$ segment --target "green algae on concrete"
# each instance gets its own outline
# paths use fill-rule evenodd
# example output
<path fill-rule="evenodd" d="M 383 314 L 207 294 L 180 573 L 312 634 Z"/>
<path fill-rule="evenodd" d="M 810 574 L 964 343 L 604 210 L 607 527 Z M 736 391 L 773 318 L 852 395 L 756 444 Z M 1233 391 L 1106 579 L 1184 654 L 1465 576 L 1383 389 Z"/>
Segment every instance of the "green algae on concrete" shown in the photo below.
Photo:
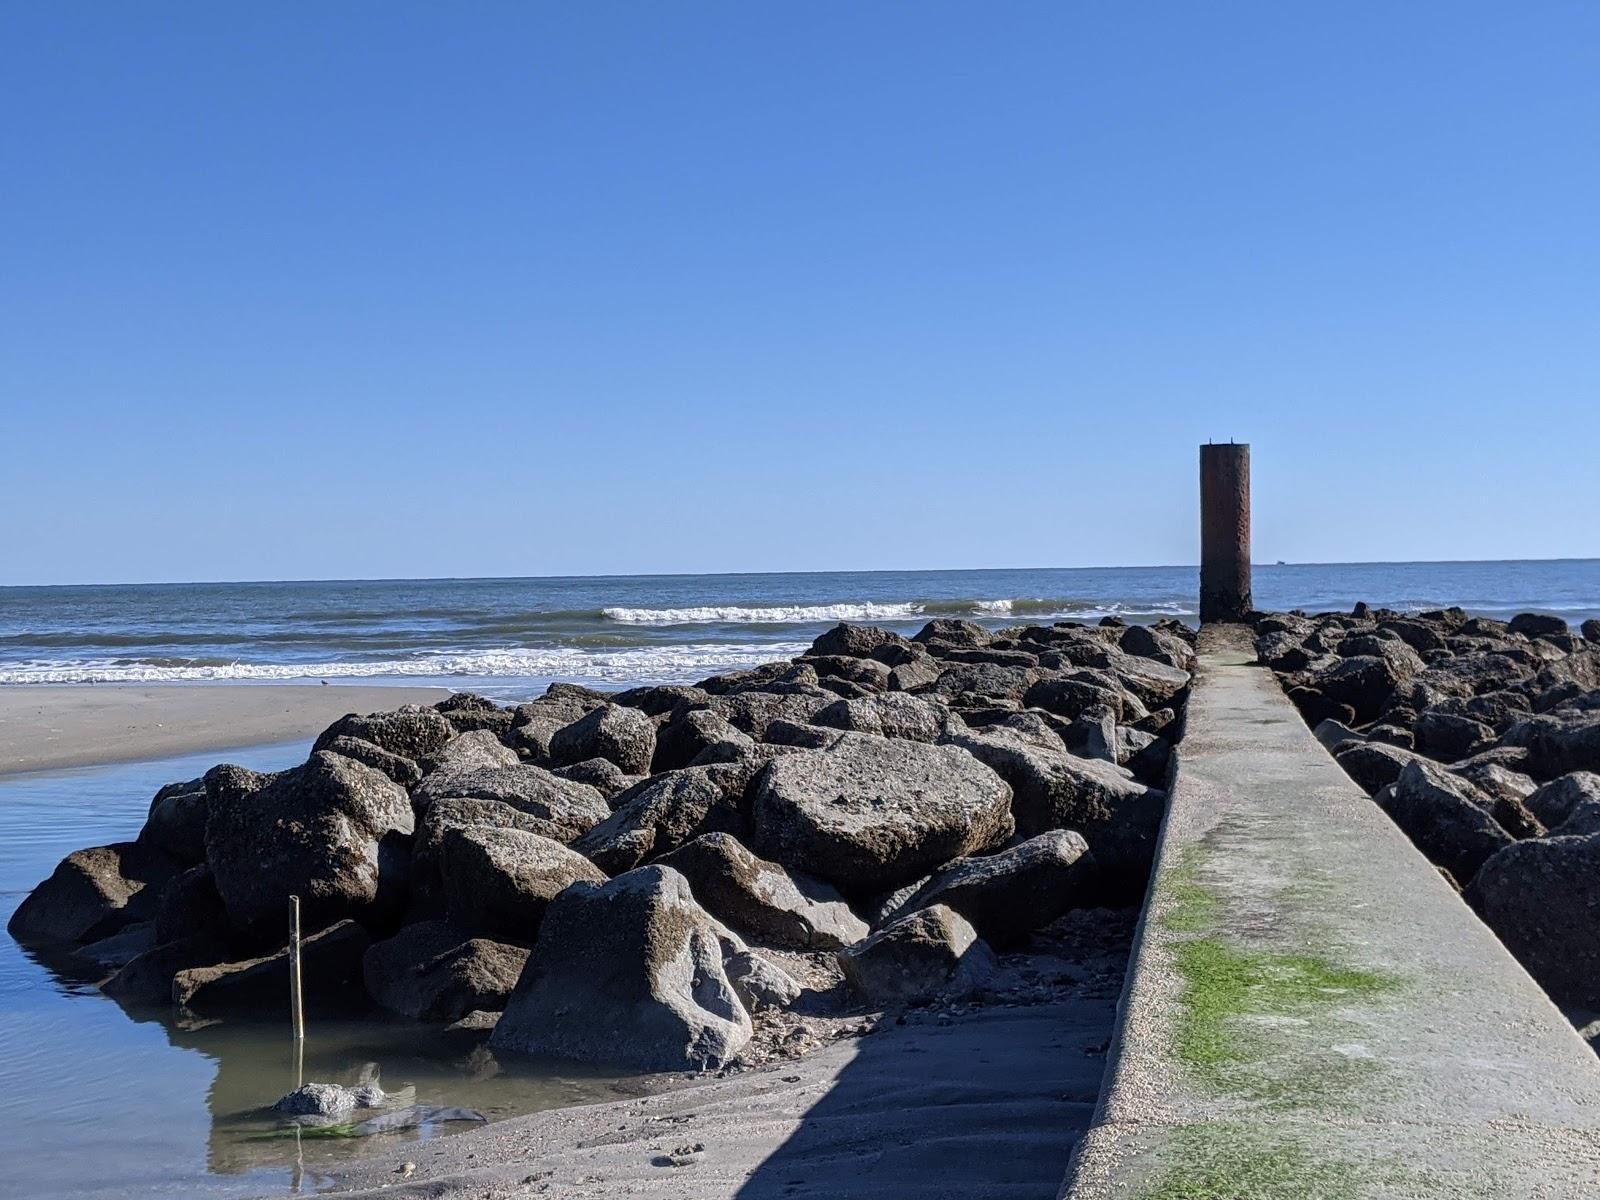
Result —
<path fill-rule="evenodd" d="M 1139 1192 L 1136 1200 L 1356 1200 L 1362 1193 L 1362 1173 L 1351 1164 L 1324 1159 L 1290 1139 L 1266 1137 L 1261 1131 L 1232 1123 L 1217 1122 L 1178 1130 L 1166 1151 L 1175 1161 Z"/>

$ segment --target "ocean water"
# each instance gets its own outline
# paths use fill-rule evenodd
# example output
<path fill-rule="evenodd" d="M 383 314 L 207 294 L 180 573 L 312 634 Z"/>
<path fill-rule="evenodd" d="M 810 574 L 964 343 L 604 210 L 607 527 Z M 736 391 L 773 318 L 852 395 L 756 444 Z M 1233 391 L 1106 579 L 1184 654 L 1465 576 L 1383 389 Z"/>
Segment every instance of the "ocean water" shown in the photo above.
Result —
<path fill-rule="evenodd" d="M 877 623 L 910 632 L 934 616 L 959 616 L 992 625 L 1119 616 L 1132 621 L 1195 617 L 1198 577 L 1195 567 L 1121 568 L 442 580 L 292 582 L 0 588 L 0 683 L 354 679 L 441 682 L 512 697 L 561 679 L 604 686 L 683 681 L 796 653 L 822 630 L 841 620 Z M 1476 613 L 1503 617 L 1529 610 L 1557 613 L 1575 622 L 1600 614 L 1600 559 L 1446 563 L 1259 565 L 1255 572 L 1255 597 L 1260 608 L 1347 609 L 1359 599 L 1406 610 L 1459 604 Z"/>

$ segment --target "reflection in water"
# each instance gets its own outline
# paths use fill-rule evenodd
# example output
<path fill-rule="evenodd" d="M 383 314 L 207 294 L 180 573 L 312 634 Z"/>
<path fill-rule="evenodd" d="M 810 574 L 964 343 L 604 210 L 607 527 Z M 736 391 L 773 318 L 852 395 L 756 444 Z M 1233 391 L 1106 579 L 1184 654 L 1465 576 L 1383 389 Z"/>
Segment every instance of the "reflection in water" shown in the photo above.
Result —
<path fill-rule="evenodd" d="M 106 972 L 80 960 L 25 952 L 0 931 L 0 1150 L 5 1152 L 4 1194 L 126 1200 L 252 1196 L 327 1186 L 340 1164 L 370 1154 L 407 1157 L 406 1146 L 475 1125 L 431 1122 L 366 1138 L 296 1136 L 285 1118 L 262 1111 L 303 1080 L 345 1084 L 376 1083 L 394 1098 L 386 1112 L 414 1105 L 476 1108 L 491 1120 L 541 1109 L 616 1098 L 638 1085 L 520 1058 L 501 1062 L 485 1046 L 486 1033 L 453 1033 L 374 1013 L 309 1017 L 303 1065 L 297 1068 L 287 1018 L 270 1022 L 180 1020 L 171 1009 L 124 1010 L 94 986 Z M 133 837 L 155 790 L 164 783 L 196 776 L 223 757 L 257 769 L 275 769 L 304 758 L 299 745 L 0 779 L 0 923 L 68 851 Z"/>

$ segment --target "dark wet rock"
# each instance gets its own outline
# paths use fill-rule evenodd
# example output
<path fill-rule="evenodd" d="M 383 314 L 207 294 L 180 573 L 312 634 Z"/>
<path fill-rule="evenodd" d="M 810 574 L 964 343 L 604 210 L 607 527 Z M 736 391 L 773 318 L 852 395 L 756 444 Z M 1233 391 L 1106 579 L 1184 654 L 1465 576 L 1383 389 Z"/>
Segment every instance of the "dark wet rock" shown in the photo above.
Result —
<path fill-rule="evenodd" d="M 287 948 L 262 957 L 180 970 L 172 982 L 172 1002 L 200 1015 L 284 1011 L 289 990 L 289 964 Z M 311 1011 L 346 1007 L 361 984 L 361 960 L 370 940 L 364 928 L 345 919 L 302 940 L 302 970 L 305 1004 Z"/>
<path fill-rule="evenodd" d="M 1582 637 L 1589 643 L 1600 643 L 1600 619 L 1591 618 L 1584 621 L 1580 628 Z"/>
<path fill-rule="evenodd" d="M 707 707 L 710 699 L 709 693 L 700 688 L 687 685 L 669 684 L 634 688 L 618 693 L 611 697 L 613 703 L 641 710 L 651 717 L 690 711 Z"/>
<path fill-rule="evenodd" d="M 783 693 L 760 691 L 746 691 L 713 698 L 714 710 L 741 731 L 759 741 L 764 740 L 768 726 L 775 721 L 784 720 L 799 724 L 809 723 L 815 713 L 838 699 L 836 693 L 810 685 L 799 685 L 800 690 Z"/>
<path fill-rule="evenodd" d="M 841 679 L 868 692 L 880 692 L 888 687 L 892 668 L 874 659 L 845 656 L 810 657 L 804 660 L 817 671 L 821 685 L 836 690 L 835 686 Z"/>
<path fill-rule="evenodd" d="M 171 880 L 161 891 L 154 912 L 154 935 L 157 944 L 179 941 L 202 933 L 222 937 L 227 929 L 227 913 L 208 866 L 200 865 L 186 870 Z"/>
<path fill-rule="evenodd" d="M 1566 819 L 1558 826 L 1548 831 L 1549 837 L 1589 836 L 1600 833 L 1600 799 L 1587 799 L 1580 802 L 1571 809 Z"/>
<path fill-rule="evenodd" d="M 1535 613 L 1523 613 L 1515 616 L 1509 623 L 1510 631 L 1531 638 L 1566 636 L 1571 632 L 1566 620 L 1558 616 Z"/>
<path fill-rule="evenodd" d="M 390 752 L 367 740 L 342 734 L 326 740 L 320 748 L 378 770 L 402 787 L 410 787 L 421 780 L 423 773 L 419 765 L 412 759 Z"/>
<path fill-rule="evenodd" d="M 654 772 L 674 770 L 690 765 L 700 755 L 713 747 L 722 746 L 724 754 L 732 754 L 737 746 L 752 744 L 750 736 L 732 725 L 723 715 L 709 709 L 699 708 L 675 713 L 657 732 L 656 750 L 652 766 Z"/>
<path fill-rule="evenodd" d="M 867 1004 L 884 1007 L 923 1004 L 942 997 L 955 997 L 972 991 L 994 970 L 993 954 L 966 919 L 949 907 L 934 904 L 900 916 L 862 942 L 837 954 L 838 962 L 852 990 Z"/>
<path fill-rule="evenodd" d="M 592 787 L 608 800 L 639 782 L 642 776 L 625 774 L 616 764 L 605 758 L 594 758 L 550 771 L 556 778 Z"/>
<path fill-rule="evenodd" d="M 1600 835 L 1551 837 L 1515 843 L 1487 860 L 1467 891 L 1467 899 L 1491 928 L 1557 1002 L 1592 1009 L 1600 1007 Z"/>
<path fill-rule="evenodd" d="M 1042 676 L 1037 668 L 977 663 L 957 663 L 944 668 L 930 690 L 946 703 L 969 697 L 981 700 L 1003 699 L 1019 701 Z"/>
<path fill-rule="evenodd" d="M 305 926 L 314 929 L 346 917 L 381 922 L 398 913 L 404 898 L 409 863 L 408 842 L 414 826 L 411 803 L 404 790 L 377 769 L 319 750 L 302 767 L 279 776 L 258 790 L 233 798 L 212 796 L 206 830 L 207 861 L 234 928 L 250 936 L 281 936 L 287 917 L 289 895 L 300 895 Z"/>
<path fill-rule="evenodd" d="M 1385 810 L 1429 860 L 1449 871 L 1456 880 L 1465 885 L 1489 857 L 1512 842 L 1513 838 L 1490 814 L 1491 802 L 1464 779 L 1420 758 L 1406 765 L 1387 795 Z"/>
<path fill-rule="evenodd" d="M 174 979 L 180 971 L 216 963 L 227 956 L 226 943 L 216 933 L 203 932 L 172 940 L 160 942 L 129 961 L 101 984 L 101 991 L 129 1008 L 171 1007 Z"/>
<path fill-rule="evenodd" d="M 687 879 L 695 897 L 707 911 L 739 933 L 764 944 L 802 950 L 829 950 L 854 943 L 867 935 L 869 929 L 828 883 L 792 874 L 780 864 L 757 857 L 729 833 L 709 833 L 689 841 L 659 859 L 660 865 L 673 867 Z"/>
<path fill-rule="evenodd" d="M 708 678 L 695 685 L 713 696 L 733 694 L 742 691 L 757 691 L 796 685 L 815 686 L 818 680 L 815 670 L 806 664 L 787 661 L 779 661 L 744 670 L 731 672 Z"/>
<path fill-rule="evenodd" d="M 773 963 L 750 950 L 741 950 L 725 957 L 725 968 L 728 978 L 744 1008 L 751 1014 L 771 1009 L 787 1009 L 800 997 L 803 989 L 793 977 Z"/>
<path fill-rule="evenodd" d="M 936 742 L 953 727 L 961 727 L 960 719 L 944 707 L 905 693 L 891 693 L 853 700 L 839 700 L 818 710 L 811 720 L 814 725 L 883 737 Z"/>
<path fill-rule="evenodd" d="M 326 750 L 335 738 L 345 736 L 366 741 L 389 753 L 407 758 L 420 764 L 427 762 L 456 735 L 456 730 L 444 716 L 433 709 L 408 706 L 395 711 L 363 715 L 350 714 L 337 721 L 320 735 L 313 747 L 314 751 Z"/>
<path fill-rule="evenodd" d="M 1335 759 L 1355 783 L 1370 795 L 1395 782 L 1406 765 L 1420 757 L 1411 751 L 1395 746 L 1368 741 L 1363 743 L 1347 744 L 1335 754 Z"/>
<path fill-rule="evenodd" d="M 557 765 L 569 765 L 596 757 L 603 757 L 613 762 L 626 773 L 640 775 L 649 773 L 655 750 L 655 725 L 641 710 L 608 703 L 592 711 L 574 723 L 558 731 L 550 741 L 550 754 Z"/>
<path fill-rule="evenodd" d="M 1349 705 L 1358 721 L 1368 721 L 1378 716 L 1395 688 L 1421 671 L 1424 666 L 1414 651 L 1397 639 L 1386 643 L 1383 655 L 1366 655 L 1342 659 L 1328 669 L 1313 671 L 1313 682 L 1316 689 L 1335 704 Z"/>
<path fill-rule="evenodd" d="M 1494 743 L 1495 733 L 1490 726 L 1468 717 L 1434 709 L 1420 713 L 1413 728 L 1414 744 L 1417 751 L 1441 762 L 1453 762 L 1469 756 Z"/>
<path fill-rule="evenodd" d="M 74 957 L 82 961 L 95 963 L 103 969 L 117 969 L 154 946 L 154 921 L 145 921 L 126 926 L 105 938 L 85 944 L 74 952 Z"/>
<path fill-rule="evenodd" d="M 1356 710 L 1350 705 L 1334 701 L 1315 688 L 1296 685 L 1287 687 L 1287 697 L 1297 708 L 1308 725 L 1314 728 L 1324 720 L 1334 720 L 1347 725 L 1356 722 Z"/>
<path fill-rule="evenodd" d="M 1557 778 L 1537 788 L 1526 800 L 1527 807 L 1539 820 L 1552 829 L 1566 821 L 1577 806 L 1589 801 L 1600 802 L 1600 774 L 1579 770 Z"/>
<path fill-rule="evenodd" d="M 153 918 L 160 891 L 182 869 L 179 863 L 161 851 L 137 841 L 74 851 L 20 903 L 7 924 L 8 931 L 19 944 L 40 946 L 92 942 L 109 936 L 128 925 Z"/>
<path fill-rule="evenodd" d="M 1575 771 L 1600 771 L 1600 711 L 1576 711 L 1563 710 L 1543 714 L 1518 722 L 1509 729 L 1502 740 L 1502 744 L 1525 748 L 1529 753 L 1529 772 L 1539 777 L 1551 778 Z"/>
<path fill-rule="evenodd" d="M 382 1007 L 405 1016 L 429 1022 L 455 1022 L 472 1012 L 502 1010 L 526 963 L 528 951 L 522 947 L 478 937 L 442 921 L 426 921 L 404 927 L 395 937 L 370 945 L 363 956 L 363 977 L 368 994 Z"/>
<path fill-rule="evenodd" d="M 743 833 L 745 826 L 741 797 L 753 771 L 741 764 L 715 764 L 661 773 L 641 782 L 617 798 L 615 812 L 573 844 L 573 848 L 592 859 L 607 874 L 617 875 L 707 832 Z"/>
<path fill-rule="evenodd" d="M 548 822 L 549 829 L 540 831 L 560 841 L 569 842 L 609 817 L 611 809 L 604 795 L 587 784 L 560 777 L 545 769 L 528 765 L 488 768 L 468 768 L 435 772 L 414 789 L 411 798 L 418 812 L 425 815 L 431 806 L 447 799 L 490 800 L 505 804 Z"/>
<path fill-rule="evenodd" d="M 695 903 L 687 880 L 669 868 L 649 865 L 602 884 L 577 883 L 560 895 L 549 908 L 538 941 L 490 1041 L 492 1048 L 609 1064 L 638 1071 L 716 1069 L 732 1060 L 750 1039 L 751 1022 L 724 969 L 722 942 L 713 919 Z"/>
<path fill-rule="evenodd" d="M 204 778 L 166 785 L 157 792 L 151 803 L 145 824 L 139 835 L 139 841 L 185 866 L 191 866 L 204 861 L 204 831 L 209 800 Z"/>
<path fill-rule="evenodd" d="M 1367 740 L 1366 735 L 1358 732 L 1341 722 L 1328 719 L 1318 723 L 1314 730 L 1314 735 L 1319 743 L 1331 754 L 1336 753 L 1341 746 L 1348 742 L 1362 742 Z"/>
<path fill-rule="evenodd" d="M 584 856 L 551 839 L 526 831 L 477 825 L 449 831 L 444 835 L 439 861 L 445 907 L 449 920 L 463 929 L 529 945 L 533 941 L 551 900 L 569 885 L 580 880 L 600 883 L 606 876 Z"/>
<path fill-rule="evenodd" d="M 1012 835 L 1011 789 L 992 771 L 965 752 L 952 747 L 848 733 L 830 750 L 800 752 L 775 760 L 757 780 L 752 799 L 756 849 L 768 857 L 856 893 L 880 891 L 905 883 L 954 858 L 998 846 Z"/>
<path fill-rule="evenodd" d="M 936 872 L 927 882 L 900 903 L 899 908 L 908 912 L 934 905 L 946 905 L 966 918 L 985 940 L 997 947 L 1022 945 L 1033 931 L 1044 927 L 1074 907 L 1097 902 L 1098 890 L 1086 840 L 1076 832 L 1053 829 L 994 854 L 957 859 Z"/>
<path fill-rule="evenodd" d="M 1121 720 L 1123 707 L 1123 694 L 1113 686 L 1108 687 L 1085 679 L 1053 678 L 1038 682 L 1030 687 L 1023 697 L 1023 701 L 1029 708 L 1038 708 L 1071 719 L 1091 710 L 1108 710 L 1115 720 Z"/>
<path fill-rule="evenodd" d="M 434 705 L 435 710 L 446 718 L 458 734 L 480 731 L 486 731 L 501 739 L 508 734 L 514 721 L 513 710 L 502 708 L 488 698 L 472 693 L 457 693 Z"/>

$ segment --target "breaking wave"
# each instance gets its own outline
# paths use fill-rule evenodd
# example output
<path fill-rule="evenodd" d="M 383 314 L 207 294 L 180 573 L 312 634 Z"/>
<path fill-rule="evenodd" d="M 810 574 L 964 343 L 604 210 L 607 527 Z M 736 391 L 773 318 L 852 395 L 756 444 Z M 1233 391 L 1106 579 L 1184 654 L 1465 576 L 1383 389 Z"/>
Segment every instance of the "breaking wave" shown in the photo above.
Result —
<path fill-rule="evenodd" d="M 310 663 L 255 663 L 172 659 L 78 661 L 70 663 L 39 661 L 20 663 L 0 669 L 0 683 L 144 683 L 236 681 L 310 681 L 335 678 L 500 677 L 587 679 L 603 682 L 690 681 L 718 671 L 750 667 L 803 653 L 807 643 L 775 642 L 755 645 L 711 643 L 634 648 L 612 651 L 565 649 L 517 649 L 431 654 L 404 659 Z"/>
<path fill-rule="evenodd" d="M 1018 598 L 1014 599 L 956 599 L 897 602 L 845 602 L 819 605 L 703 606 L 676 608 L 609 607 L 601 610 L 602 618 L 618 624 L 644 626 L 675 626 L 701 624 L 812 624 L 842 622 L 907 622 L 930 617 L 960 617 L 986 619 L 1014 617 L 1088 620 L 1110 615 L 1157 617 L 1190 615 L 1193 609 L 1179 602 L 1156 602 L 1146 605 L 1103 604 L 1064 598 Z"/>

